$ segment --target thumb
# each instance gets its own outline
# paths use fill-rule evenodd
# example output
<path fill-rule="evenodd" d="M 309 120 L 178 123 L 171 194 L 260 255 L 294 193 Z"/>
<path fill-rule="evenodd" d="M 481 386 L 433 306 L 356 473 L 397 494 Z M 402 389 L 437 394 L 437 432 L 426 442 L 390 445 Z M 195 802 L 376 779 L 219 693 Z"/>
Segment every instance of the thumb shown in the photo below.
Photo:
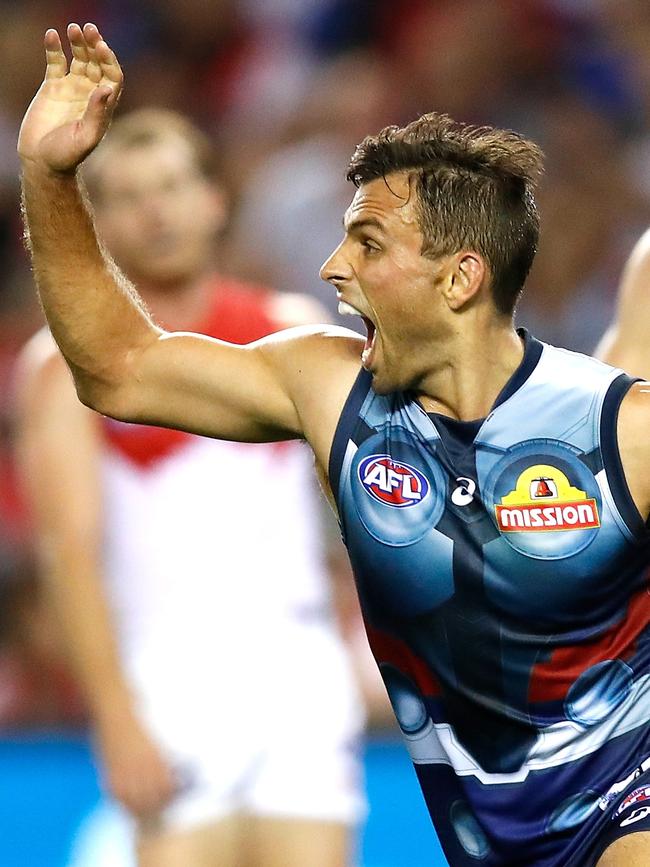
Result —
<path fill-rule="evenodd" d="M 95 88 L 90 95 L 85 111 L 79 123 L 77 133 L 81 159 L 85 158 L 101 141 L 109 125 L 115 101 L 112 88 L 106 84 Z"/>
<path fill-rule="evenodd" d="M 88 144 L 95 146 L 103 135 L 110 121 L 112 88 L 107 85 L 102 85 L 94 89 L 90 96 L 84 113 L 81 120 L 81 125 L 87 132 L 89 139 L 94 140 Z"/>
<path fill-rule="evenodd" d="M 101 121 L 106 113 L 112 92 L 112 88 L 108 85 L 99 85 L 91 93 L 82 120 Z"/>

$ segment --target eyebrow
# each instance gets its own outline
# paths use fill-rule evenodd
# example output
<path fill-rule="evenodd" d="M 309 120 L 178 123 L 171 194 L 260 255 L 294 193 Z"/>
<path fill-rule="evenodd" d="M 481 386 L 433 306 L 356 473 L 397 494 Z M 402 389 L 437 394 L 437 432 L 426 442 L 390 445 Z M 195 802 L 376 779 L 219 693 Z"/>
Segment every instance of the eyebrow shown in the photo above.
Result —
<path fill-rule="evenodd" d="M 360 218 L 353 218 L 350 222 L 346 224 L 345 217 L 343 217 L 342 222 L 344 229 L 349 233 L 366 228 L 374 228 L 383 232 L 384 228 L 381 222 L 377 219 L 372 217 Z"/>

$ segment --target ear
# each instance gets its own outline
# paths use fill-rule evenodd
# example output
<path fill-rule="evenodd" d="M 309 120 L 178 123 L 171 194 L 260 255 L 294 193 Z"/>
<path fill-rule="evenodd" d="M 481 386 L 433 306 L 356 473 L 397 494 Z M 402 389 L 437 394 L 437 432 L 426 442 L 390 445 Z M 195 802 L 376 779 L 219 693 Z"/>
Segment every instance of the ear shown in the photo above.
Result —
<path fill-rule="evenodd" d="M 480 289 L 486 276 L 487 268 L 484 259 L 478 254 L 472 251 L 459 253 L 449 261 L 449 269 L 443 292 L 446 301 L 451 310 L 457 311 L 461 309 L 476 296 Z"/>

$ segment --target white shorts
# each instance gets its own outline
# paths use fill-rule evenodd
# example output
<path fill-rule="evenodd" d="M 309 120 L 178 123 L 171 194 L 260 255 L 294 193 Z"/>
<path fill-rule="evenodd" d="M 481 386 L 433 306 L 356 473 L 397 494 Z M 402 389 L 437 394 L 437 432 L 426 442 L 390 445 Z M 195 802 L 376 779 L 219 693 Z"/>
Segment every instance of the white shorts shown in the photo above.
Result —
<path fill-rule="evenodd" d="M 144 659 L 134 678 L 144 721 L 179 775 L 182 788 L 161 817 L 164 826 L 176 828 L 211 822 L 238 812 L 289 818 L 356 823 L 366 814 L 360 750 L 364 721 L 360 699 L 345 650 L 330 625 L 287 623 L 276 646 L 238 646 L 232 659 L 214 659 L 209 666 L 192 665 L 189 683 L 187 670 L 175 669 L 178 660 L 165 664 L 157 653 L 154 673 Z M 193 647 L 189 659 L 205 658 Z"/>

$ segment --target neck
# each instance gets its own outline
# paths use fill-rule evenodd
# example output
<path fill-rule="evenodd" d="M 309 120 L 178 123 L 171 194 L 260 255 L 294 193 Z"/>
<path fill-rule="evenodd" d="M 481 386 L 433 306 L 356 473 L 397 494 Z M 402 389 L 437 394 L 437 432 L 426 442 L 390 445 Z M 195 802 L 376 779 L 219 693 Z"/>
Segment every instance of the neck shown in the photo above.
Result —
<path fill-rule="evenodd" d="M 185 279 L 163 284 L 132 278 L 155 321 L 164 328 L 177 331 L 190 330 L 196 327 L 205 314 L 214 294 L 213 274 L 209 272 L 203 272 Z"/>
<path fill-rule="evenodd" d="M 426 412 L 435 412 L 465 421 L 483 418 L 489 413 L 497 397 L 522 361 L 523 355 L 523 343 L 509 319 L 496 319 L 468 333 L 457 333 L 445 347 L 435 366 L 422 381 L 416 392 L 420 402 Z"/>

